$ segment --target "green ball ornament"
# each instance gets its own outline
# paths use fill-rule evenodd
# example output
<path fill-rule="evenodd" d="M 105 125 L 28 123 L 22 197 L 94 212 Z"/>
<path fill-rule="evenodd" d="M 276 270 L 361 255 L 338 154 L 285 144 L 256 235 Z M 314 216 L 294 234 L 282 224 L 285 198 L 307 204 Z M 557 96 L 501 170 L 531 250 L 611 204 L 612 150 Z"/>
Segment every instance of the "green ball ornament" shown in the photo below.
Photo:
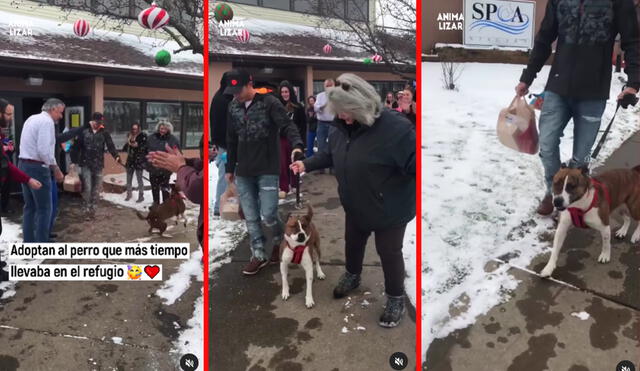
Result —
<path fill-rule="evenodd" d="M 171 54 L 166 50 L 161 50 L 156 54 L 155 59 L 155 61 L 158 66 L 162 66 L 163 67 L 169 65 L 171 61 Z"/>
<path fill-rule="evenodd" d="M 365 65 L 369 65 L 372 64 L 372 59 L 370 58 L 365 58 L 363 61 L 363 62 Z"/>
<path fill-rule="evenodd" d="M 234 15 L 231 6 L 225 3 L 219 3 L 215 5 L 214 12 L 214 17 L 217 22 L 224 22 L 232 20 Z"/>

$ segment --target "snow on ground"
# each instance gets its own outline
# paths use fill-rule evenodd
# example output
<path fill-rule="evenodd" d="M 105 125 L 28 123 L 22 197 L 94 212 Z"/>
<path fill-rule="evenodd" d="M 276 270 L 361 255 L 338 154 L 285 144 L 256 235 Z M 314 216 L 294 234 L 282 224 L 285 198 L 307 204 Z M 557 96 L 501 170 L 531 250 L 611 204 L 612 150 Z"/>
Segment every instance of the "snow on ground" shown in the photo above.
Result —
<path fill-rule="evenodd" d="M 22 243 L 22 226 L 18 224 L 11 222 L 5 218 L 2 218 L 2 233 L 0 237 L 0 255 L 3 261 L 7 263 L 7 259 L 12 243 Z M 16 281 L 9 281 L 7 282 L 0 282 L 0 299 L 6 299 L 16 294 L 15 289 Z M 38 264 L 42 262 L 42 260 L 23 259 L 13 259 L 8 263 L 13 264 Z"/>
<path fill-rule="evenodd" d="M 584 311 L 580 312 L 572 312 L 571 315 L 572 316 L 576 317 L 583 321 L 588 319 L 590 318 L 590 314 L 587 312 Z"/>
<path fill-rule="evenodd" d="M 440 63 L 423 63 L 423 188 L 422 192 L 423 216 L 422 278 L 423 286 L 423 354 L 434 339 L 444 337 L 457 329 L 465 328 L 474 322 L 475 318 L 506 299 L 509 291 L 515 289 L 518 283 L 516 279 L 507 273 L 508 265 L 490 267 L 493 259 L 510 253 L 510 264 L 525 266 L 537 255 L 550 248 L 549 244 L 537 240 L 539 234 L 552 228 L 551 221 L 535 216 L 535 207 L 544 193 L 543 172 L 538 156 L 520 154 L 501 145 L 496 138 L 496 125 L 499 111 L 510 103 L 514 96 L 514 89 L 524 66 L 518 65 L 466 63 L 458 84 L 458 91 L 447 91 L 442 88 Z M 640 129 L 636 112 L 620 112 L 598 161 L 597 165 L 636 130 Z M 571 155 L 573 124 L 567 126 L 561 146 L 562 160 L 567 161 Z M 547 65 L 532 86 L 531 92 L 542 92 L 549 70 Z M 603 119 L 603 131 L 615 108 L 615 101 L 609 101 Z M 614 98 L 620 91 L 622 84 L 614 75 L 611 91 Z"/>
<path fill-rule="evenodd" d="M 409 298 L 415 309 L 416 301 L 416 255 L 417 251 L 416 246 L 416 219 L 414 219 L 407 225 L 403 245 L 403 255 L 405 263 L 406 278 L 405 279 L 405 290 Z"/>
<path fill-rule="evenodd" d="M 231 253 L 247 233 L 244 221 L 230 221 L 222 220 L 220 217 L 214 216 L 214 206 L 216 195 L 216 187 L 218 180 L 218 169 L 214 162 L 209 163 L 209 200 L 210 204 L 209 211 L 209 274 L 210 276 L 223 265 L 231 261 Z"/>
<path fill-rule="evenodd" d="M 175 347 L 173 351 L 177 356 L 178 358 L 189 353 L 194 354 L 201 362 L 204 358 L 203 351 L 204 353 L 204 309 L 203 290 L 201 294 L 194 304 L 194 314 L 192 318 L 188 320 L 186 329 L 180 333 L 179 339 L 174 342 Z"/>

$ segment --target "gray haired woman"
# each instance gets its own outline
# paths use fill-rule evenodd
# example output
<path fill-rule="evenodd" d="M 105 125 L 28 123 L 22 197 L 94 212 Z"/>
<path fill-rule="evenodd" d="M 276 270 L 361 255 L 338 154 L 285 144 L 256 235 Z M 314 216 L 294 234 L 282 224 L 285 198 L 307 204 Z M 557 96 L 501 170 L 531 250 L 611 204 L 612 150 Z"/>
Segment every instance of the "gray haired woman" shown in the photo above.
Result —
<path fill-rule="evenodd" d="M 338 185 L 338 191 L 345 213 L 345 242 L 346 270 L 334 288 L 334 298 L 342 298 L 360 285 L 365 246 L 370 235 L 375 234 L 376 249 L 381 261 L 384 275 L 387 304 L 378 323 L 384 327 L 396 327 L 404 314 L 404 284 L 405 272 L 402 248 L 406 226 L 415 216 L 415 158 L 416 148 L 415 133 L 409 121 L 400 113 L 384 108 L 376 89 L 357 75 L 347 73 L 340 76 L 336 81 L 336 86 L 327 91 L 330 107 L 338 115 L 332 125 L 338 130 L 332 130 L 329 136 L 329 144 L 325 150 L 303 161 L 296 161 L 291 167 L 296 173 L 334 167 Z"/>

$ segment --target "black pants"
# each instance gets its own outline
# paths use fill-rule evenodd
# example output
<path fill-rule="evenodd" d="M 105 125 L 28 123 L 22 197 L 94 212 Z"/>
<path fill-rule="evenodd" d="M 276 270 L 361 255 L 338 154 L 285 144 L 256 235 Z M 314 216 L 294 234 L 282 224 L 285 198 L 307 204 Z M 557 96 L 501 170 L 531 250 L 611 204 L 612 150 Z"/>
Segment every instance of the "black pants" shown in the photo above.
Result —
<path fill-rule="evenodd" d="M 171 173 L 150 173 L 150 180 L 152 192 L 153 202 L 160 205 L 160 192 L 162 192 L 162 201 L 168 200 L 170 195 L 168 189 L 169 191 L 169 182 Z"/>
<path fill-rule="evenodd" d="M 383 230 L 367 231 L 359 229 L 354 222 L 354 217 L 347 214 L 345 220 L 345 243 L 346 267 L 347 271 L 353 274 L 361 274 L 366 245 L 371 232 L 375 233 L 375 243 L 377 252 L 381 260 L 385 281 L 385 290 L 388 296 L 399 296 L 404 295 L 404 288 L 405 270 L 402 250 L 406 224 Z"/>
<path fill-rule="evenodd" d="M 9 208 L 10 195 L 11 187 L 11 181 L 7 179 L 6 178 L 5 182 L 1 183 L 0 188 L 0 209 L 3 211 L 7 211 Z"/>

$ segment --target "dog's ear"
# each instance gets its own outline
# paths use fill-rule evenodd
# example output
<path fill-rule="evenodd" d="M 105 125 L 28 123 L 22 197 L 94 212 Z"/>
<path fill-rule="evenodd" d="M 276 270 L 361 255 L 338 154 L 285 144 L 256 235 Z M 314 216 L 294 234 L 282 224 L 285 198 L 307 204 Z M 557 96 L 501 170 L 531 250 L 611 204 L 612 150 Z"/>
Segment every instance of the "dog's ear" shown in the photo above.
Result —
<path fill-rule="evenodd" d="M 310 204 L 307 204 L 307 220 L 310 222 L 312 219 L 313 215 L 313 211 Z"/>

